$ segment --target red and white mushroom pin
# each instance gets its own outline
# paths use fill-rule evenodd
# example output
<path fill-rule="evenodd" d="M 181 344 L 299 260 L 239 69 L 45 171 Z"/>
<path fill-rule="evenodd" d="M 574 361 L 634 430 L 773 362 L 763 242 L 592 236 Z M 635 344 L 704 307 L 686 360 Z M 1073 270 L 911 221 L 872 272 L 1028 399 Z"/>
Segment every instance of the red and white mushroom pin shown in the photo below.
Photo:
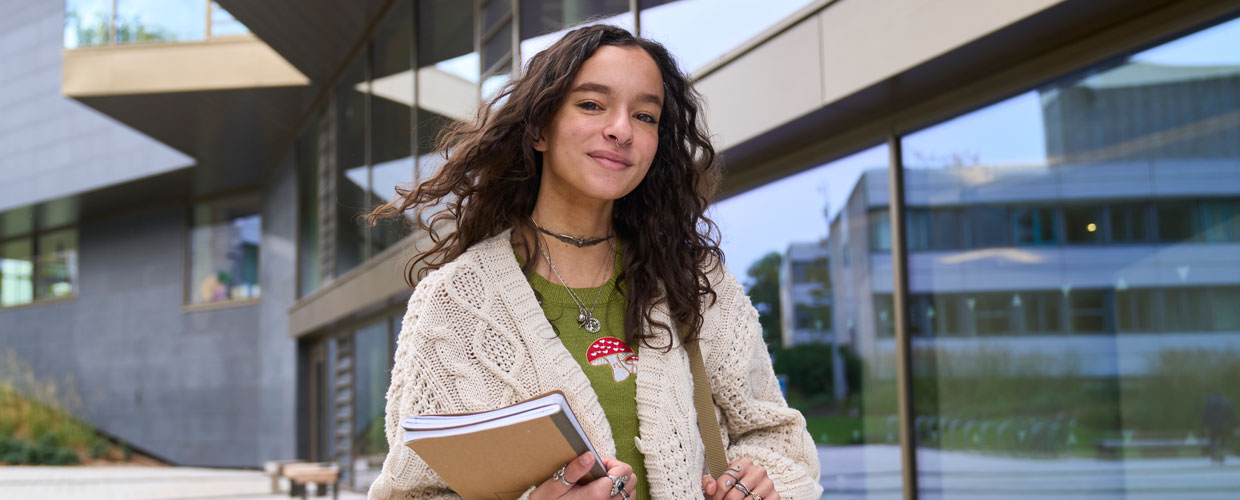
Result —
<path fill-rule="evenodd" d="M 587 350 L 587 360 L 591 365 L 598 366 L 608 365 L 612 368 L 613 380 L 619 382 L 626 380 L 635 370 L 634 364 L 628 361 L 630 357 L 635 357 L 633 351 L 622 341 L 613 337 L 604 337 L 595 341 Z"/>

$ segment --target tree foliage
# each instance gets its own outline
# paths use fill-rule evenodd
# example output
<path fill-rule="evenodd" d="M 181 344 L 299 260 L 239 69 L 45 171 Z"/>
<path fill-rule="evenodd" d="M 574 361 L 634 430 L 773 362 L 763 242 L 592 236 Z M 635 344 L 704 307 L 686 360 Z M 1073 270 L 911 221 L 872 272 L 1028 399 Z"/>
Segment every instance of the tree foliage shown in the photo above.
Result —
<path fill-rule="evenodd" d="M 110 29 L 108 16 L 97 13 L 88 19 L 74 10 L 70 10 L 66 15 L 65 21 L 67 25 L 71 26 L 77 38 L 77 46 L 89 46 L 104 45 L 109 43 Z M 160 27 L 144 24 L 136 14 L 132 18 L 116 17 L 116 37 L 115 42 L 121 43 L 136 42 L 171 41 L 177 39 L 174 34 Z"/>
<path fill-rule="evenodd" d="M 777 252 L 770 252 L 753 262 L 747 270 L 746 291 L 759 314 L 759 319 L 763 332 L 763 336 L 769 350 L 773 352 L 782 348 L 782 340 L 780 310 L 780 269 L 783 257 Z"/>

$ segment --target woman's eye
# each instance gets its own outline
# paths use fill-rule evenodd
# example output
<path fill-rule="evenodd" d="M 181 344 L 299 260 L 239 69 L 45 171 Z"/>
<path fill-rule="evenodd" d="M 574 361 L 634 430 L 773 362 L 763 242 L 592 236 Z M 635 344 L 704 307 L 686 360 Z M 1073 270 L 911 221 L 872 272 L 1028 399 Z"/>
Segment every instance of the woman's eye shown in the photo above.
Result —
<path fill-rule="evenodd" d="M 579 104 L 577 106 L 582 109 L 587 110 L 599 110 L 602 108 L 596 103 L 591 101 L 587 101 Z"/>
<path fill-rule="evenodd" d="M 637 118 L 642 121 L 652 124 L 658 124 L 658 119 L 651 115 L 643 113 L 644 114 L 639 114 Z"/>

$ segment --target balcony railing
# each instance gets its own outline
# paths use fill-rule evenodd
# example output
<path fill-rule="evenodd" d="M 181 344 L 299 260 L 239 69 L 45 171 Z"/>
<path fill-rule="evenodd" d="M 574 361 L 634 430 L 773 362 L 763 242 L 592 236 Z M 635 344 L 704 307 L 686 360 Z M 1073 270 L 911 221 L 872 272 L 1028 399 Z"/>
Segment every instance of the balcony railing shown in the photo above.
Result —
<path fill-rule="evenodd" d="M 200 41 L 249 33 L 248 29 L 213 0 L 66 0 L 64 47 L 69 48 L 134 43 Z"/>

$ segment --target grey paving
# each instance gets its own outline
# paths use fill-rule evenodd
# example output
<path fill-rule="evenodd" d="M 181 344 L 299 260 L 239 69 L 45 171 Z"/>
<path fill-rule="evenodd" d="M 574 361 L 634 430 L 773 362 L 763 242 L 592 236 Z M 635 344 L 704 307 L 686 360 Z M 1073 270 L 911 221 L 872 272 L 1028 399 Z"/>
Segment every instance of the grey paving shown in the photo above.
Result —
<path fill-rule="evenodd" d="M 7 500 L 52 500 L 67 499 L 130 500 L 185 500 L 196 499 L 261 500 L 288 499 L 287 488 L 276 494 L 272 494 L 269 478 L 260 471 L 248 470 L 177 467 L 142 467 L 132 466 L 102 467 L 0 467 L 0 498 Z M 360 500 L 365 498 L 364 493 L 342 490 L 339 497 L 343 500 Z"/>
<path fill-rule="evenodd" d="M 1230 456 L 1221 464 L 1213 464 L 1206 458 L 1170 458 L 1127 460 L 1103 460 L 1084 458 L 1016 458 L 973 453 L 923 449 L 918 452 L 920 499 L 962 498 L 1042 499 L 1046 498 L 1091 500 L 1110 499 L 1183 499 L 1204 500 L 1240 498 L 1240 457 Z M 891 445 L 819 447 L 824 498 L 837 499 L 900 499 L 902 485 L 899 448 Z"/>

